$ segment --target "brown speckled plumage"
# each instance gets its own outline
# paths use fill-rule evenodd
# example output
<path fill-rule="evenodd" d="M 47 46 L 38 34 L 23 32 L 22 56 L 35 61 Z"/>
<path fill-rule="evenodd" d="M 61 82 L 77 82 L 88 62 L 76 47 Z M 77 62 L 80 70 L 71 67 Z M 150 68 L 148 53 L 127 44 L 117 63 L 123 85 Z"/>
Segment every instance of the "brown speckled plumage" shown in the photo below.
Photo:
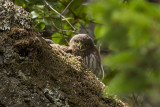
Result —
<path fill-rule="evenodd" d="M 91 37 L 90 37 L 86 34 L 77 34 L 79 35 L 75 35 L 70 41 L 69 47 L 72 51 L 72 54 L 76 56 L 81 56 L 85 65 L 87 65 L 87 66 L 97 77 L 100 74 L 104 75 L 103 72 L 102 64 L 101 63 L 101 59 L 99 51 L 96 46 L 95 46 L 93 41 Z M 81 43 L 81 48 L 79 48 L 80 46 Z"/>

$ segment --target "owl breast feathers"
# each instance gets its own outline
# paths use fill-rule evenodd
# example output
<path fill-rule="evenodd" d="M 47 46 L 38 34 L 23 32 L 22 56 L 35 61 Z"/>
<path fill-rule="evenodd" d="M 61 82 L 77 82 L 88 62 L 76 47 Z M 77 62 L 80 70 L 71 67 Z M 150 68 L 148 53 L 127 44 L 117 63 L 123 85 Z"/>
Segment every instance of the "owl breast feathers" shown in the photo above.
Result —
<path fill-rule="evenodd" d="M 78 34 L 76 35 L 70 40 L 69 47 L 56 44 L 49 44 L 53 47 L 55 47 L 55 46 L 65 51 L 65 52 L 73 54 L 75 56 L 81 56 L 83 60 L 83 63 L 97 76 L 102 75 L 102 80 L 104 75 L 103 66 L 102 68 L 100 53 L 96 46 L 95 46 L 93 41 L 91 37 L 90 37 L 86 34 Z"/>

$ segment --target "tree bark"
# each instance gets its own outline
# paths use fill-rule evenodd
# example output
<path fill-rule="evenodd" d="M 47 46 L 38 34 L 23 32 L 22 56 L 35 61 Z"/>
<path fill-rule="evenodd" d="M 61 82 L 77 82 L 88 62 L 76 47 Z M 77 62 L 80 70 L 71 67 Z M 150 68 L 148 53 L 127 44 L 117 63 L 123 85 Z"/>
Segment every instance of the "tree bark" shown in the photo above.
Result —
<path fill-rule="evenodd" d="M 0 3 L 0 14 L 5 10 L 4 14 L 1 14 L 0 19 L 0 55 L 0 107 L 54 107 L 112 107 L 123 107 L 128 106 L 119 100 L 114 99 L 110 98 L 103 98 L 102 96 L 104 85 L 96 78 L 92 72 L 88 70 L 82 62 L 80 57 L 76 57 L 66 53 L 59 49 L 50 47 L 42 37 L 40 33 L 33 28 L 29 19 L 24 10 L 19 11 L 17 6 L 13 6 L 13 4 L 9 7 L 5 8 L 3 4 L 10 3 L 9 1 L 2 0 Z M 10 10 L 14 12 L 14 14 L 9 14 Z M 5 19 L 9 17 L 9 23 Z M 9 25 L 6 28 L 6 23 Z M 16 15 L 20 13 L 20 16 Z M 23 15 L 24 17 L 20 19 Z M 7 17 L 2 17 L 6 15 Z M 26 23 L 21 23 L 23 21 Z"/>

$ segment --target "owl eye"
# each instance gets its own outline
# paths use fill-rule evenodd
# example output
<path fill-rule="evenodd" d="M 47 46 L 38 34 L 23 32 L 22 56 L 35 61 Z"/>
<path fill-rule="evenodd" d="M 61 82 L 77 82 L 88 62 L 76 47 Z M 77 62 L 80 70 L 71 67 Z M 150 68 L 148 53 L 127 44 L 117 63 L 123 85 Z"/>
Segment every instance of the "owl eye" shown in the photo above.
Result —
<path fill-rule="evenodd" d="M 76 41 L 74 42 L 78 44 L 79 42 L 80 41 Z"/>
<path fill-rule="evenodd" d="M 85 47 L 90 46 L 88 44 L 84 44 Z"/>

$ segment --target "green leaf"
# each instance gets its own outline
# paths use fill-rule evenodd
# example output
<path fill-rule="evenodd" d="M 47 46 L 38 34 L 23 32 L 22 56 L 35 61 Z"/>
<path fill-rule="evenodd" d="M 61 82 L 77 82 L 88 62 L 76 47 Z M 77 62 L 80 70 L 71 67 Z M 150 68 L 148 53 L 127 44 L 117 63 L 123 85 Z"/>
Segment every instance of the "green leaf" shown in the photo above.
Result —
<path fill-rule="evenodd" d="M 53 43 L 59 44 L 62 38 L 61 34 L 60 33 L 56 33 L 52 35 L 52 40 L 55 42 Z"/>
<path fill-rule="evenodd" d="M 24 0 L 15 0 L 15 4 L 20 6 L 25 7 L 26 5 L 24 2 Z"/>
<path fill-rule="evenodd" d="M 41 22 L 37 24 L 39 25 L 36 26 L 36 28 L 41 31 L 45 28 L 45 23 Z"/>
<path fill-rule="evenodd" d="M 39 17 L 39 13 L 35 11 L 32 11 L 31 14 L 32 14 L 32 18 L 36 18 Z"/>

